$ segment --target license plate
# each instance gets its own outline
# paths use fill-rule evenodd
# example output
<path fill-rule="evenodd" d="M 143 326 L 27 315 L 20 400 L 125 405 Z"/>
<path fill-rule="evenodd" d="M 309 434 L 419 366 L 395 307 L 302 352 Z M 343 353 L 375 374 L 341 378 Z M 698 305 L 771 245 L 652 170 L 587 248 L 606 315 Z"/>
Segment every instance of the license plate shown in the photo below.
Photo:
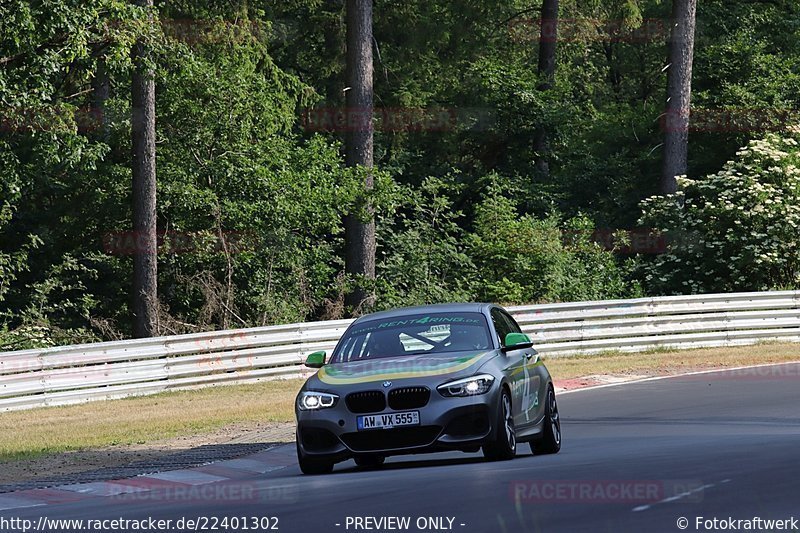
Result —
<path fill-rule="evenodd" d="M 359 416 L 357 419 L 357 424 L 358 430 L 387 429 L 402 426 L 406 426 L 419 425 L 419 411 L 404 412 L 384 414 Z"/>

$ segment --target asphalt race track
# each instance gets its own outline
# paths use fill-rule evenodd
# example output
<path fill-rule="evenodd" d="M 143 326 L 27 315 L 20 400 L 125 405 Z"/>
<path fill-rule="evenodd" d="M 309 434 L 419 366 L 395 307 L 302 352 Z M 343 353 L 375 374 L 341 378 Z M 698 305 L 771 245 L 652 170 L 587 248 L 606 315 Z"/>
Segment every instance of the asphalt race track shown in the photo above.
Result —
<path fill-rule="evenodd" d="M 349 462 L 338 465 L 333 474 L 325 476 L 302 476 L 295 464 L 250 480 L 263 497 L 221 501 L 127 501 L 91 500 L 0 512 L 0 517 L 109 519 L 118 518 L 243 517 L 278 517 L 270 525 L 283 532 L 373 531 L 562 532 L 680 531 L 678 519 L 685 517 L 688 531 L 695 531 L 697 517 L 708 519 L 800 519 L 800 364 L 672 378 L 576 392 L 559 396 L 565 443 L 560 454 L 552 456 L 532 456 L 527 445 L 521 446 L 515 461 L 485 463 L 479 454 L 457 453 L 391 458 L 381 470 L 362 471 Z M 357 521 L 356 517 L 409 517 L 409 523 Z M 244 531 L 242 524 L 229 523 L 219 531 Z"/>

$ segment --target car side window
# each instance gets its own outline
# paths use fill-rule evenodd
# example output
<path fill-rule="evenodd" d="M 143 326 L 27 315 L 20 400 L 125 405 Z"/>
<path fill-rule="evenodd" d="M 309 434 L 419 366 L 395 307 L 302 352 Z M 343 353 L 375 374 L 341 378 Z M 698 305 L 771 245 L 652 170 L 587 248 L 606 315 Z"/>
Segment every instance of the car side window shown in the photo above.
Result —
<path fill-rule="evenodd" d="M 501 311 L 498 309 L 492 309 L 491 315 L 495 330 L 499 338 L 500 346 L 505 346 L 505 339 L 506 335 L 512 331 L 508 322 L 503 316 Z"/>
<path fill-rule="evenodd" d="M 504 312 L 500 312 L 507 322 L 512 332 L 523 333 L 520 327 L 517 323 L 512 316 Z"/>

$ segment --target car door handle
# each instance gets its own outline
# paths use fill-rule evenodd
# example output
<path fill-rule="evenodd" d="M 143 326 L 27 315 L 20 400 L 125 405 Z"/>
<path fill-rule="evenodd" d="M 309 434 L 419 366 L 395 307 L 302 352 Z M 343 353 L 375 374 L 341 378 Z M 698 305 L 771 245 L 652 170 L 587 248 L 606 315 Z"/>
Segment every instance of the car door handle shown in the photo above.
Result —
<path fill-rule="evenodd" d="M 530 361 L 533 358 L 534 354 L 535 353 L 528 352 L 530 353 L 526 353 L 525 356 L 526 360 Z M 538 362 L 539 360 L 539 356 L 537 352 L 535 362 Z"/>

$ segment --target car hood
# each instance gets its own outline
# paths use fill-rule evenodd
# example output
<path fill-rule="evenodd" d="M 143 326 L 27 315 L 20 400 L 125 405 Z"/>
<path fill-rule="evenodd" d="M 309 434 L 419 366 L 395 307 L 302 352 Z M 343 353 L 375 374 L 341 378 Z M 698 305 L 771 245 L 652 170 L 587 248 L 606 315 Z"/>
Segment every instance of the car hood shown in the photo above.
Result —
<path fill-rule="evenodd" d="M 496 355 L 496 350 L 459 352 L 439 354 L 425 354 L 378 359 L 371 361 L 356 361 L 327 365 L 319 370 L 317 374 L 308 380 L 310 386 L 315 380 L 326 385 L 350 385 L 406 379 L 424 379 L 452 374 L 454 379 L 459 377 L 472 375 L 478 368 Z"/>

